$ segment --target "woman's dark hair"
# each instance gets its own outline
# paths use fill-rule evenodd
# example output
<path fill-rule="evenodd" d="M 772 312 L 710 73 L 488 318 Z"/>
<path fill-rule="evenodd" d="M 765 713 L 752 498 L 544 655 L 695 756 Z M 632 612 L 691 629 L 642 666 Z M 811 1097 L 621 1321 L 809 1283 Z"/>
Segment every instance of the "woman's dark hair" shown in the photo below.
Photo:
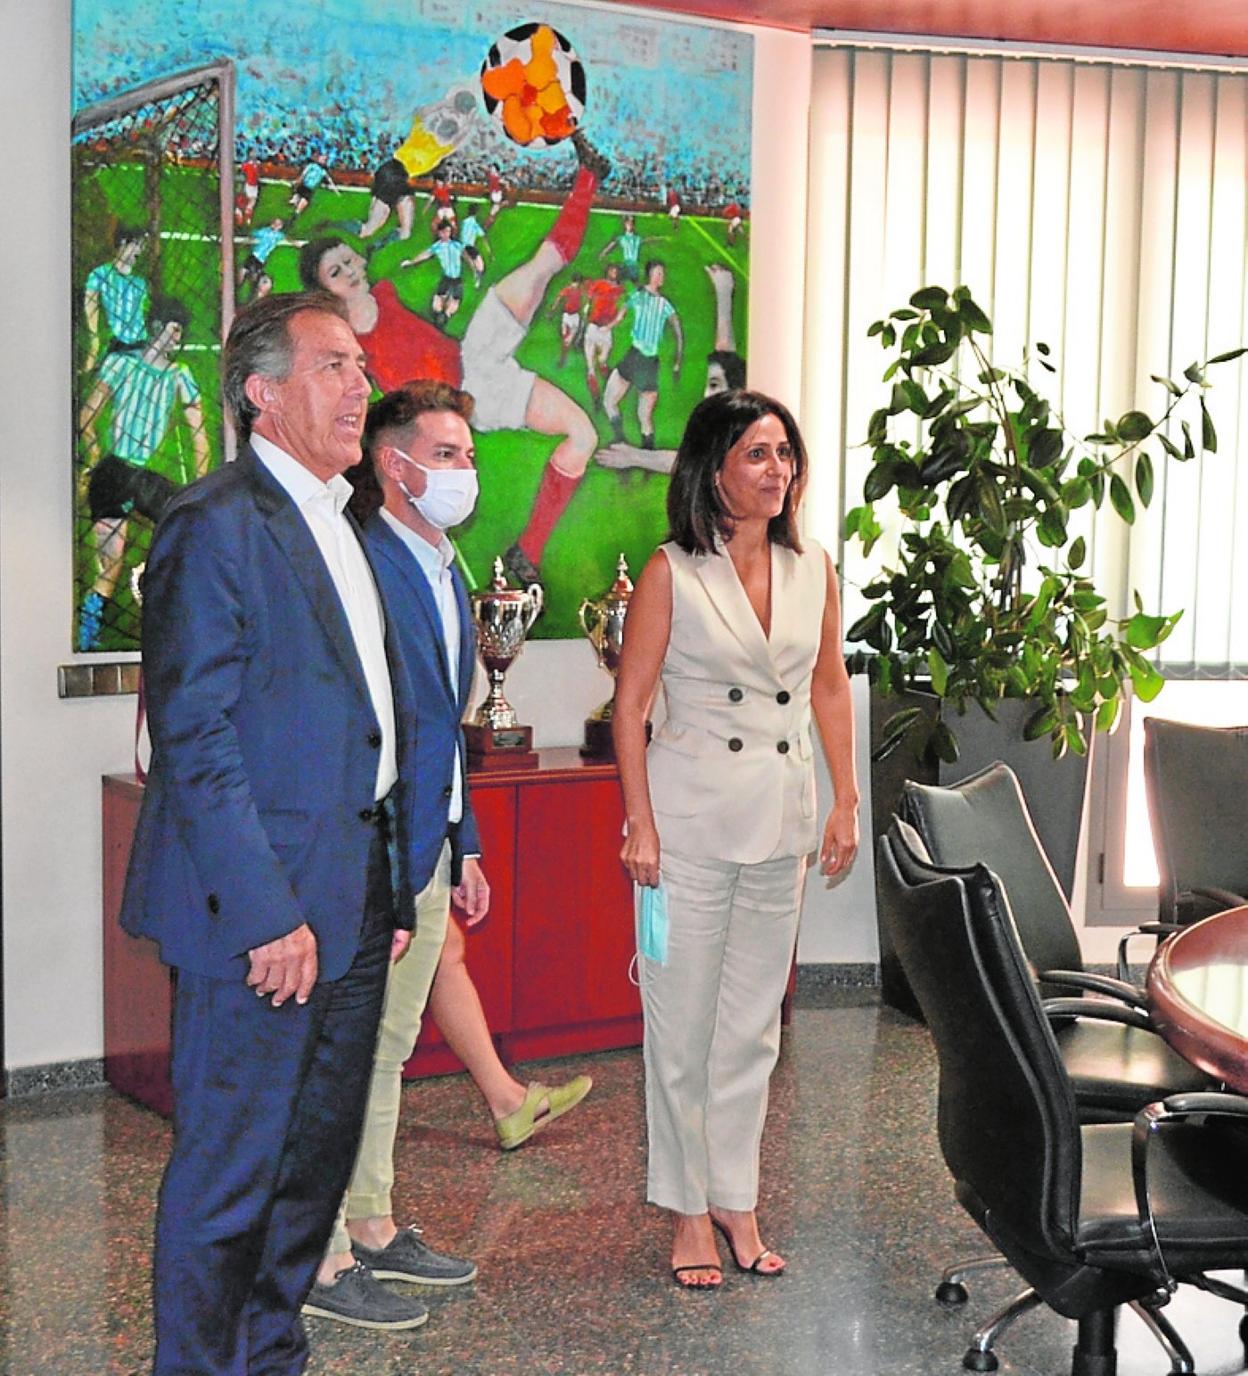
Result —
<path fill-rule="evenodd" d="M 792 451 L 793 473 L 782 511 L 768 523 L 768 540 L 801 553 L 796 515 L 805 484 L 808 462 L 804 443 L 793 416 L 783 404 L 763 394 L 744 390 L 729 390 L 703 399 L 690 414 L 674 463 L 667 503 L 671 540 L 688 553 L 709 553 L 715 551 L 716 537 L 730 538 L 734 519 L 721 498 L 715 480 L 730 450 L 753 424 L 770 414 L 780 420 Z"/>
<path fill-rule="evenodd" d="M 330 236 L 326 236 L 307 241 L 300 250 L 298 262 L 299 277 L 304 289 L 310 291 L 323 290 L 318 274 L 321 260 L 328 252 L 345 245 L 345 240 Z"/>

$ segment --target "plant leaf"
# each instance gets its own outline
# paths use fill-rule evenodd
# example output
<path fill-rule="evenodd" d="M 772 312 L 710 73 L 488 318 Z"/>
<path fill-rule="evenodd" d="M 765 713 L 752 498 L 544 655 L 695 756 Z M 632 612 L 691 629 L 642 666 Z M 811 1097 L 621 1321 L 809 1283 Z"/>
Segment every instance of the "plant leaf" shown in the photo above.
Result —
<path fill-rule="evenodd" d="M 1095 724 L 1097 730 L 1111 734 L 1117 726 L 1121 712 L 1122 700 L 1120 695 L 1116 694 L 1103 700 L 1097 710 Z"/>
<path fill-rule="evenodd" d="M 929 748 L 940 760 L 951 764 L 957 762 L 959 751 L 955 736 L 945 721 L 941 720 L 936 723 L 929 740 Z"/>
<path fill-rule="evenodd" d="M 1217 451 L 1217 436 L 1215 427 L 1205 402 L 1202 396 L 1200 403 L 1202 431 L 1202 445 L 1205 451 L 1212 453 Z"/>
<path fill-rule="evenodd" d="M 945 307 L 949 301 L 948 292 L 943 288 L 936 286 L 929 286 L 916 291 L 909 299 L 910 305 L 920 310 L 930 310 L 936 307 Z"/>
<path fill-rule="evenodd" d="M 970 331 L 988 334 L 992 334 L 992 324 L 988 317 L 968 295 L 959 302 L 958 311 L 960 316 Z"/>
<path fill-rule="evenodd" d="M 1122 441 L 1133 442 L 1147 438 L 1154 428 L 1154 424 L 1147 414 L 1137 409 L 1124 413 L 1119 419 L 1116 427 L 1118 436 Z"/>
<path fill-rule="evenodd" d="M 1163 616 L 1151 616 L 1143 612 L 1137 612 L 1126 622 L 1126 635 L 1127 643 L 1136 649 L 1147 650 L 1156 646 L 1168 630 L 1168 618 Z"/>
<path fill-rule="evenodd" d="M 1150 376 L 1153 381 L 1163 385 L 1170 394 L 1177 397 L 1182 395 L 1183 391 L 1173 380 L 1165 376 L 1154 374 Z"/>
<path fill-rule="evenodd" d="M 1142 505 L 1147 508 L 1151 501 L 1154 489 L 1154 474 L 1152 461 L 1148 453 L 1142 452 L 1138 456 L 1135 468 L 1135 485 Z"/>
<path fill-rule="evenodd" d="M 1137 697 L 1144 702 L 1152 702 L 1160 692 L 1165 681 L 1161 674 L 1151 665 L 1137 656 L 1131 664 L 1130 670 L 1134 691 Z"/>
<path fill-rule="evenodd" d="M 1111 503 L 1118 514 L 1128 525 L 1133 524 L 1135 519 L 1135 507 L 1134 502 L 1126 485 L 1120 475 L 1113 473 L 1110 477 L 1109 495 Z"/>
<path fill-rule="evenodd" d="M 944 696 L 947 686 L 949 674 L 949 667 L 937 648 L 933 645 L 929 649 L 927 657 L 928 666 L 934 692 L 940 696 Z"/>
<path fill-rule="evenodd" d="M 1084 563 L 1086 556 L 1086 543 L 1084 537 L 1080 536 L 1072 544 L 1067 554 L 1067 565 L 1072 569 L 1078 569 Z"/>
<path fill-rule="evenodd" d="M 1248 352 L 1248 346 L 1241 346 L 1241 347 L 1219 354 L 1206 361 L 1210 365 L 1234 360 Z"/>

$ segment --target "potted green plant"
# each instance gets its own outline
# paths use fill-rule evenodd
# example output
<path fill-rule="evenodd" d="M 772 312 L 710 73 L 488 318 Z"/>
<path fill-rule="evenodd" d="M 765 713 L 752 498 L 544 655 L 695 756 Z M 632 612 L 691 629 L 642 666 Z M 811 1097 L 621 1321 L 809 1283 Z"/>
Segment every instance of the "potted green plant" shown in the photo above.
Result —
<path fill-rule="evenodd" d="M 1155 415 L 1134 409 L 1079 437 L 1036 389 L 1024 370 L 1009 370 L 988 355 L 992 324 L 964 285 L 952 291 L 927 286 L 868 330 L 893 356 L 884 373 L 892 394 L 868 422 L 871 467 L 864 482 L 864 503 L 846 513 L 845 531 L 868 555 L 883 532 L 874 504 L 893 494 L 904 522 L 897 559 L 861 590 L 871 607 L 847 630 L 847 639 L 874 650 L 861 664 L 884 695 L 903 693 L 921 680 L 943 703 L 937 717 L 910 706 L 889 718 L 877 755 L 884 757 L 913 735 L 918 752 L 950 763 L 958 758 L 958 739 L 951 719 L 975 704 L 991 717 L 1008 698 L 1030 703 L 1023 732 L 1028 741 L 1048 737 L 1054 756 L 1087 752 L 1088 726 L 1110 731 L 1117 724 L 1127 684 L 1145 702 L 1155 697 L 1163 681 L 1146 655 L 1168 635 L 1182 612 L 1148 613 L 1137 598 L 1132 614 L 1115 620 L 1088 573 L 1086 540 L 1071 529 L 1074 512 L 1106 503 L 1129 525 L 1151 500 L 1158 460 L 1194 458 L 1196 426 L 1205 452 L 1217 450 L 1216 430 L 1205 400 L 1207 369 L 1244 354 L 1241 347 L 1185 368 L 1181 381 L 1155 374 L 1161 404 Z M 1049 346 L 1039 342 L 1029 362 L 1052 374 Z"/>
<path fill-rule="evenodd" d="M 1164 682 L 1147 655 L 1168 636 L 1182 612 L 1147 611 L 1137 597 L 1131 614 L 1116 619 L 1087 571 L 1087 546 L 1075 513 L 1107 504 L 1128 525 L 1150 504 L 1158 462 L 1191 460 L 1198 450 L 1216 451 L 1217 434 L 1205 400 L 1208 368 L 1243 355 L 1242 347 L 1185 368 L 1180 381 L 1158 374 L 1159 404 L 1153 414 L 1133 409 L 1088 434 L 1077 434 L 1037 388 L 1031 377 L 1056 371 L 1044 342 L 1013 371 L 990 356 L 991 321 L 965 288 L 926 287 L 868 330 L 892 356 L 883 375 L 891 394 L 868 422 L 871 465 L 864 483 L 864 502 L 846 513 L 845 534 L 869 554 L 884 532 L 875 504 L 895 499 L 901 520 L 896 556 L 861 589 L 870 607 L 847 631 L 847 639 L 867 648 L 851 657 L 851 667 L 869 673 L 875 701 L 902 698 L 896 710 L 873 721 L 873 819 L 877 831 L 888 823 L 906 777 L 958 778 L 999 757 L 1014 766 L 1058 879 L 1072 893 L 1091 730 L 1115 728 L 1128 686 L 1144 701 L 1154 698 Z M 881 968 L 885 999 L 899 1008 L 912 1007 L 881 927 Z M 904 741 L 914 746 L 908 762 L 899 750 Z"/>

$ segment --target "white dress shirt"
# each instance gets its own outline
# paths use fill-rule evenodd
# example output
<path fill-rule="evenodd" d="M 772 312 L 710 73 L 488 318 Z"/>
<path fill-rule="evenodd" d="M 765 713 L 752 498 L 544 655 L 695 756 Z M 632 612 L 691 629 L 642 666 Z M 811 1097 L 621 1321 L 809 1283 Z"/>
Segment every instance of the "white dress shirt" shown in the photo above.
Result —
<path fill-rule="evenodd" d="M 394 517 L 387 509 L 381 508 L 381 516 L 410 551 L 424 574 L 439 612 L 453 695 L 458 696 L 458 662 L 460 650 L 460 633 L 459 616 L 451 572 L 455 552 L 446 536 L 435 546 Z M 462 820 L 463 807 L 461 758 L 457 741 L 452 790 L 448 811 L 448 823 L 454 824 Z"/>
<path fill-rule="evenodd" d="M 263 465 L 294 501 L 320 551 L 341 602 L 361 664 L 382 738 L 374 796 L 375 800 L 383 799 L 397 783 L 396 730 L 392 685 L 385 651 L 383 610 L 372 572 L 357 536 L 343 511 L 352 492 L 351 484 L 339 474 L 324 483 L 305 466 L 263 436 L 252 433 L 251 444 Z"/>

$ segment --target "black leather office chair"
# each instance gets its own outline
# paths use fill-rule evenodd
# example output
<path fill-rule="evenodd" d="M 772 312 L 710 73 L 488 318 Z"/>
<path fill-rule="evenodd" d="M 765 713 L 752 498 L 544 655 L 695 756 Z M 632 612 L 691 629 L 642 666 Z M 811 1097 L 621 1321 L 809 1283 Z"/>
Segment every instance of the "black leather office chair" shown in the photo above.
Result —
<path fill-rule="evenodd" d="M 1131 983 L 1086 972 L 1066 899 L 1035 833 L 1017 779 L 1009 767 L 998 762 L 951 787 L 906 783 L 902 798 L 902 817 L 915 828 L 930 859 L 939 866 L 966 867 L 980 862 L 1002 881 L 1023 945 L 1043 997 L 1060 995 L 1074 989 L 1108 996 L 1123 1008 L 1145 1009 L 1144 992 Z M 1055 1024 L 1055 1034 L 1083 1122 L 1110 1122 L 1132 1117 L 1143 1105 L 1171 1094 L 1213 1087 L 1207 1077 L 1172 1051 L 1144 1020 L 1120 1018 L 1107 1007 L 1096 1009 L 1084 1003 L 1081 1010 L 1096 1016 L 1071 1017 L 1068 1009 Z"/>
<path fill-rule="evenodd" d="M 895 829 L 879 841 L 878 862 L 891 937 L 934 1038 L 939 1062 L 938 1138 L 960 1202 L 1031 1287 L 979 1334 L 962 1360 L 966 1368 L 989 1372 L 999 1365 L 991 1346 L 1007 1323 L 1042 1302 L 1079 1325 L 1071 1376 L 1114 1376 L 1116 1310 L 1125 1302 L 1135 1307 L 1169 1352 L 1173 1372 L 1193 1372 L 1192 1357 L 1159 1310 L 1177 1283 L 1192 1283 L 1242 1304 L 1248 1296 L 1203 1273 L 1248 1264 L 1248 1098 L 1214 1093 L 1180 1095 L 1141 1111 L 1134 1123 L 1081 1125 L 1073 1087 L 1026 957 L 1004 888 L 986 866 L 944 867 L 924 863 Z"/>
<path fill-rule="evenodd" d="M 1149 815 L 1160 879 L 1158 923 L 1145 928 L 1159 935 L 1222 910 L 1248 903 L 1248 855 L 1244 837 L 1248 829 L 1248 727 L 1213 728 L 1155 718 L 1144 718 L 1144 769 Z"/>

